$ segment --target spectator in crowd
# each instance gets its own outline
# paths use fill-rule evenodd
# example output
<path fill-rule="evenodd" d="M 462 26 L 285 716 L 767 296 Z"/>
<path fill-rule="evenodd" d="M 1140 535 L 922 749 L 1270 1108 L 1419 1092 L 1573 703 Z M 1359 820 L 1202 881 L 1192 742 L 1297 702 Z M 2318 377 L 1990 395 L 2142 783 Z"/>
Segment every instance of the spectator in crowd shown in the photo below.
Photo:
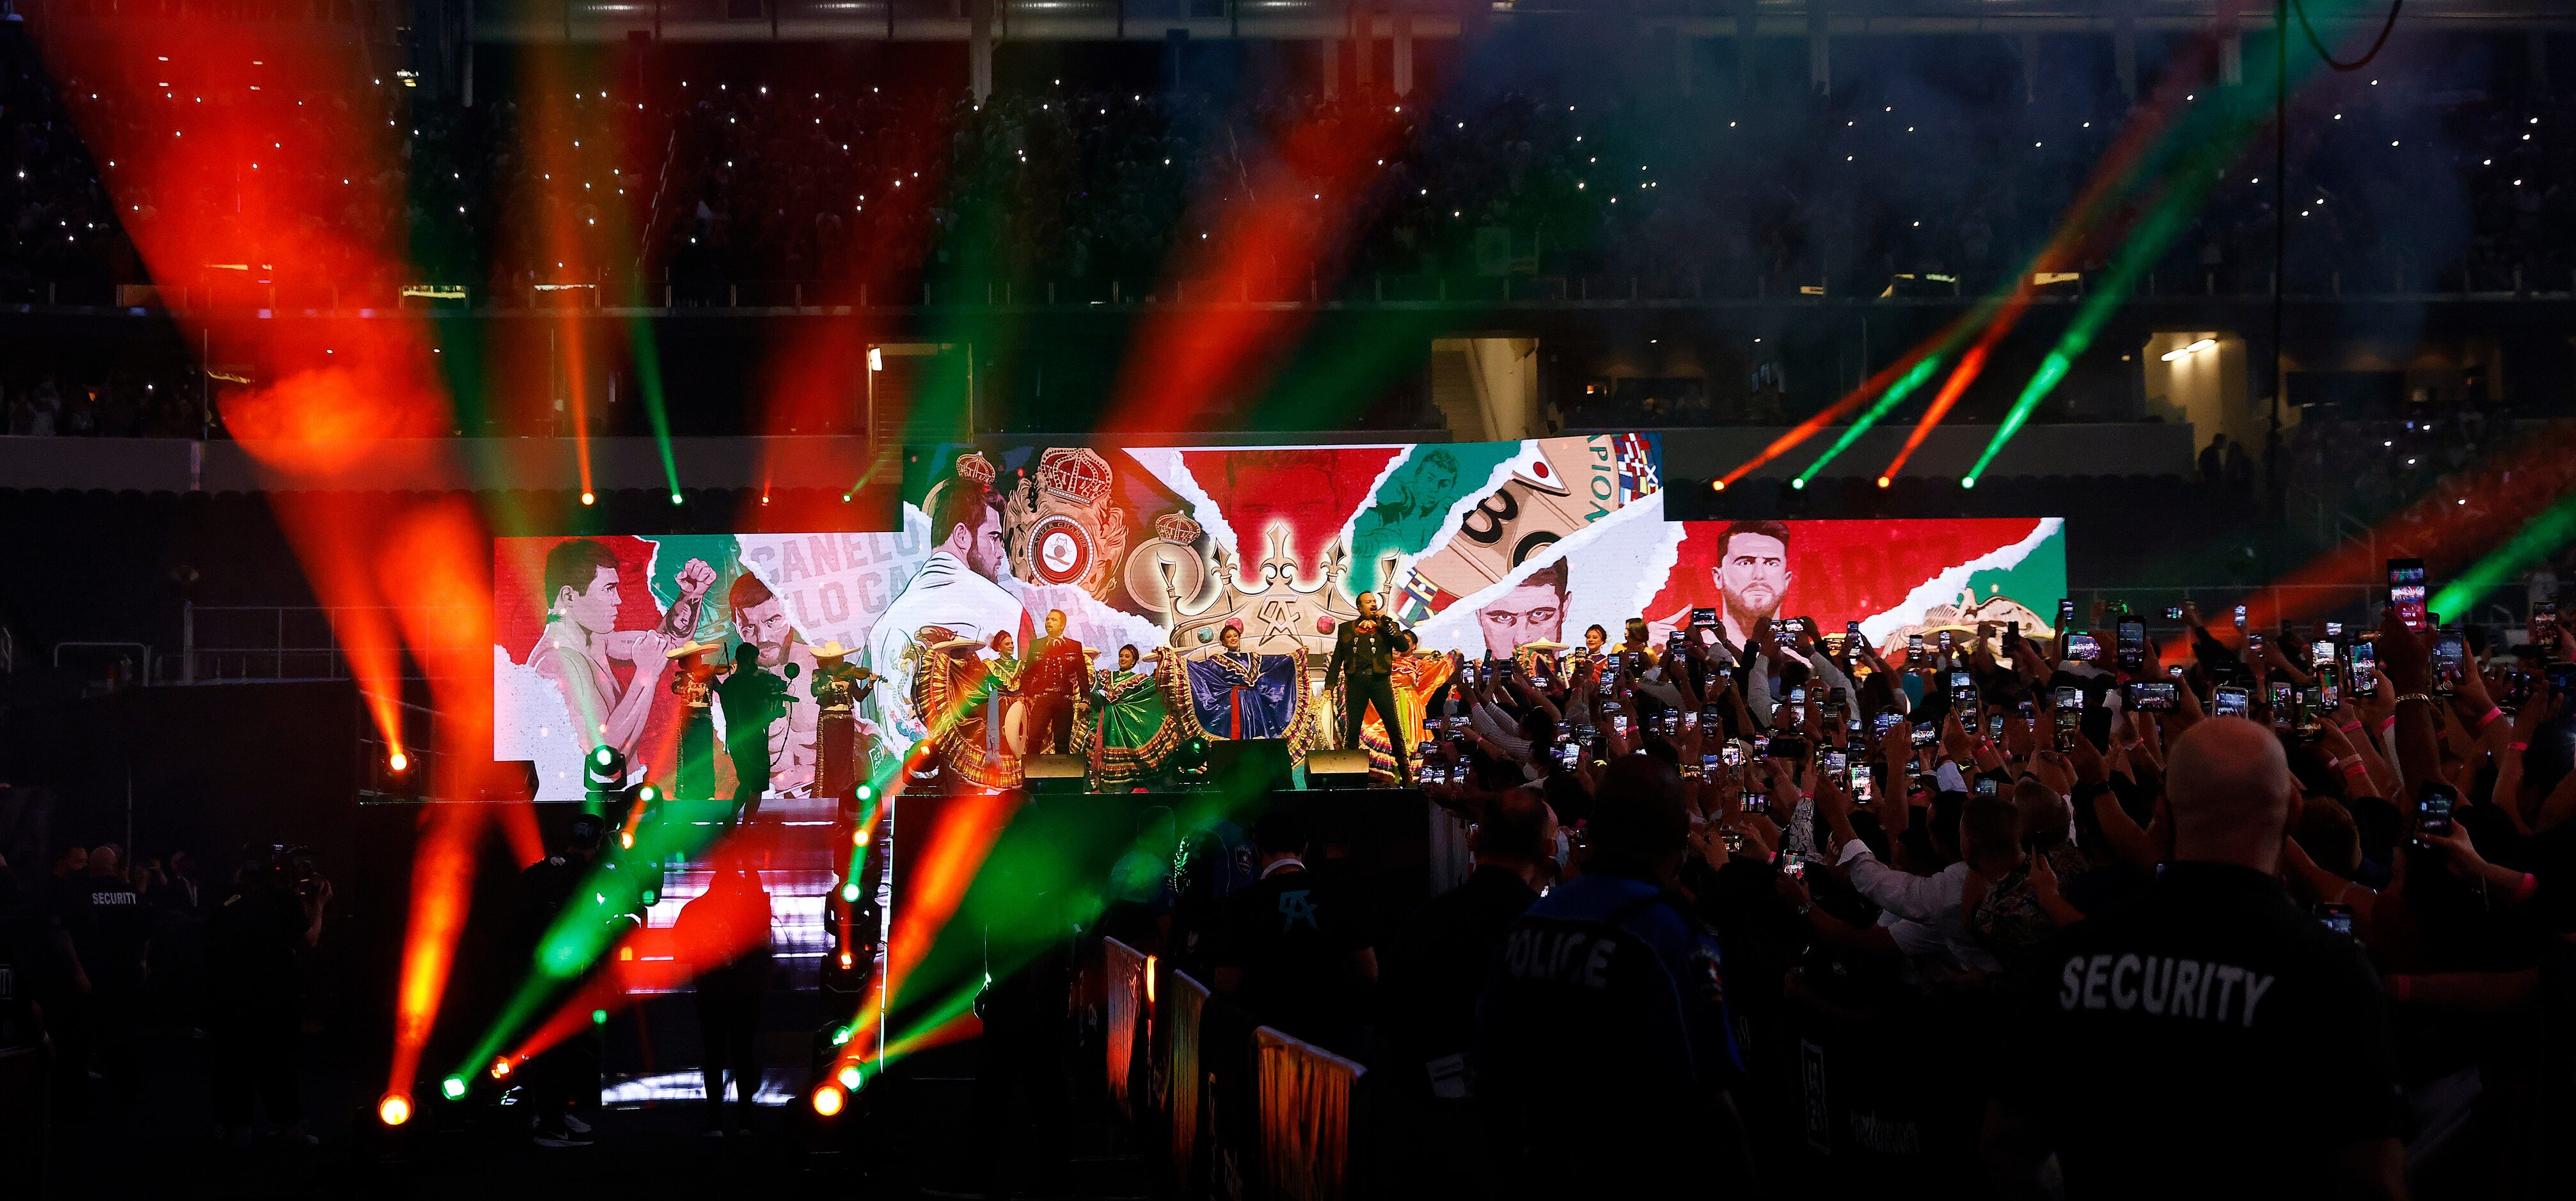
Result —
<path fill-rule="evenodd" d="M 1475 868 L 1464 883 L 1432 899 L 1414 914 L 1389 950 L 1384 996 L 1386 1048 L 1406 1103 L 1419 1107 L 1421 1156 L 1415 1161 L 1417 1190 L 1433 1193 L 1469 1181 L 1488 1186 L 1499 1183 L 1486 1175 L 1492 1159 L 1483 1152 L 1469 1109 L 1475 1006 L 1509 927 L 1539 899 L 1538 889 L 1550 883 L 1558 825 L 1536 785 L 1522 785 L 1493 796 L 1468 832 Z"/>
<path fill-rule="evenodd" d="M 87 857 L 86 874 L 74 890 L 77 900 L 71 927 L 73 945 L 90 984 L 84 1005 L 86 1019 L 67 1055 L 78 1068 L 104 1076 L 117 1109 L 128 1111 L 137 1099 L 140 1084 L 139 1037 L 140 1003 L 152 925 L 141 896 L 121 868 L 121 849 L 112 843 L 93 848 Z"/>
<path fill-rule="evenodd" d="M 319 1140 L 305 1130 L 301 1101 L 302 961 L 318 944 L 333 887 L 286 848 L 262 848 L 244 863 L 228 896 L 211 912 L 207 929 L 207 1014 L 213 1099 L 220 1136 L 235 1147 L 247 1145 L 262 1107 L 280 1139 L 293 1146 L 313 1146 Z"/>
<path fill-rule="evenodd" d="M 600 1069 L 596 1034 L 586 1027 L 528 1061 L 519 1071 L 527 1096 L 533 1140 L 540 1147 L 559 1148 L 591 1145 L 590 1126 L 582 1113 L 595 1110 Z M 571 819 L 555 852 L 520 871 L 514 945 L 522 951 L 517 962 L 532 963 L 599 852 L 607 828 L 604 818 L 586 812 Z"/>
<path fill-rule="evenodd" d="M 1286 810 L 1273 810 L 1256 821 L 1251 842 L 1261 858 L 1259 880 L 1229 897 L 1212 962 L 1214 990 L 1240 1006 L 1257 1022 L 1331 1049 L 1355 1047 L 1362 1001 L 1378 974 L 1376 954 L 1353 900 L 1321 885 L 1304 860 L 1310 847 L 1304 822 Z"/>

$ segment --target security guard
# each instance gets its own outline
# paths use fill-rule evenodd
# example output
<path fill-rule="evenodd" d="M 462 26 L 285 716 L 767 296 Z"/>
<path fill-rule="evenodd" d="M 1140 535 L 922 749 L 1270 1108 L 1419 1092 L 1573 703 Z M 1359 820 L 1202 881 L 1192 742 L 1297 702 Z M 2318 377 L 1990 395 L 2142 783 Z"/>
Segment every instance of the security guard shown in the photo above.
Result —
<path fill-rule="evenodd" d="M 2133 908 L 2081 922 L 2040 958 L 2005 1050 L 2006 1077 L 1987 1116 L 1986 1159 L 2004 1196 L 2038 1196 L 2040 1164 L 2055 1151 L 2068 1198 L 2192 1196 L 2403 1196 L 2402 1101 L 2390 1017 L 2380 984 L 2355 945 L 2294 905 L 2274 875 L 2296 788 L 2277 737 L 2249 720 L 2221 717 L 2196 724 L 2173 744 L 2165 788 L 2174 842 L 2170 861 Z"/>
<path fill-rule="evenodd" d="M 1418 642 L 1414 634 L 1380 611 L 1380 598 L 1373 592 L 1362 592 L 1357 599 L 1360 617 L 1344 623 L 1336 630 L 1335 647 L 1326 669 L 1325 688 L 1348 676 L 1344 697 L 1342 748 L 1359 748 L 1366 708 L 1373 706 L 1385 727 L 1400 777 L 1409 785 L 1411 779 L 1409 749 L 1404 745 L 1405 729 L 1395 703 L 1391 680 L 1394 654 L 1411 651 Z"/>
<path fill-rule="evenodd" d="M 1499 1159 L 1498 1177 L 1521 1182 L 1532 1196 L 1670 1196 L 1676 1181 L 1689 1181 L 1691 1193 L 1749 1196 L 1753 1181 L 1740 1118 L 1728 1091 L 1743 1071 L 1728 1025 L 1717 943 L 1669 885 L 1687 852 L 1688 823 L 1682 782 L 1672 765 L 1635 753 L 1610 765 L 1586 828 L 1592 850 L 1580 876 L 1551 890 L 1510 927 L 1478 1007 L 1473 1087 Z"/>

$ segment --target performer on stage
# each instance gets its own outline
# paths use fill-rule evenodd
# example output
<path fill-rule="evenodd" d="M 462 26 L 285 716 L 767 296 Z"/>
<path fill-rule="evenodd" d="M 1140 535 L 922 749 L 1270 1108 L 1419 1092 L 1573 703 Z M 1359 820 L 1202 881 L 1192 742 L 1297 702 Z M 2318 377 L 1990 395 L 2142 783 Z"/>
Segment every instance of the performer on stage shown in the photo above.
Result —
<path fill-rule="evenodd" d="M 1082 688 L 1090 661 L 1080 641 L 1065 635 L 1067 616 L 1059 609 L 1047 612 L 1044 635 L 1031 646 L 1023 688 L 1029 709 L 1029 752 L 1066 754 L 1075 726 L 1075 698 Z"/>
<path fill-rule="evenodd" d="M 1218 651 L 1183 661 L 1196 719 L 1210 736 L 1224 738 L 1275 738 L 1288 736 L 1300 708 L 1300 672 L 1296 655 L 1256 654 L 1242 650 L 1242 628 L 1240 622 L 1230 622 L 1222 629 Z"/>
<path fill-rule="evenodd" d="M 1364 715 L 1372 708 L 1388 731 L 1403 731 L 1406 727 L 1394 701 L 1392 674 L 1396 654 L 1413 649 L 1417 640 L 1409 630 L 1380 612 L 1380 600 L 1374 592 L 1362 592 L 1357 598 L 1360 617 L 1342 624 L 1336 631 L 1335 647 L 1326 670 L 1325 684 L 1328 689 L 1349 673 L 1342 709 L 1343 747 L 1361 748 Z M 1409 748 L 1394 747 L 1399 777 L 1409 784 L 1411 778 Z"/>
<path fill-rule="evenodd" d="M 1171 721 L 1160 674 L 1169 669 L 1170 651 L 1157 647 L 1153 672 L 1135 672 L 1140 657 L 1134 645 L 1120 648 L 1117 668 L 1095 671 L 1090 696 L 1092 710 L 1088 742 L 1089 769 L 1097 787 L 1126 786 L 1158 770 L 1179 738 L 1178 724 Z"/>
<path fill-rule="evenodd" d="M 736 775 L 734 800 L 741 806 L 738 821 L 749 822 L 770 782 L 770 728 L 786 717 L 787 689 L 783 679 L 760 669 L 762 650 L 758 643 L 746 642 L 737 645 L 731 672 L 717 688 L 727 729 L 726 744 Z M 795 664 L 784 665 L 784 678 L 792 678 L 799 671 Z"/>
<path fill-rule="evenodd" d="M 850 651 L 835 640 L 813 650 L 816 667 L 809 681 L 809 692 L 817 704 L 815 793 L 831 797 L 842 797 L 868 772 L 875 730 L 872 723 L 856 715 L 857 702 L 875 682 L 874 674 L 847 661 Z"/>

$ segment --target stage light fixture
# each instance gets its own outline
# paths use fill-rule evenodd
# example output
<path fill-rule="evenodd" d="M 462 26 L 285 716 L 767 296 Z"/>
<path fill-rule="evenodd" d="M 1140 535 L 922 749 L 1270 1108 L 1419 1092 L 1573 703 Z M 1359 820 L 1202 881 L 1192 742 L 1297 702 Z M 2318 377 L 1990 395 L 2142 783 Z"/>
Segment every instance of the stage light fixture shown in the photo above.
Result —
<path fill-rule="evenodd" d="M 412 1107 L 409 1097 L 399 1093 L 388 1093 L 381 1099 L 377 1108 L 377 1116 L 387 1127 L 397 1127 L 406 1123 L 412 1115 Z"/>
<path fill-rule="evenodd" d="M 851 1064 L 841 1069 L 836 1078 L 843 1088 L 855 1091 L 863 1081 L 863 1072 L 859 1065 Z"/>
<path fill-rule="evenodd" d="M 843 901 L 853 903 L 860 899 L 861 889 L 855 882 L 843 886 L 840 891 Z"/>
<path fill-rule="evenodd" d="M 500 1080 L 509 1078 L 513 1070 L 513 1066 L 509 1058 L 505 1056 L 497 1059 L 489 1071 L 493 1079 Z"/>
<path fill-rule="evenodd" d="M 594 1009 L 591 1014 L 591 1019 L 594 1025 L 604 1025 L 607 1021 L 609 1015 L 605 1009 Z"/>
<path fill-rule="evenodd" d="M 1963 489 L 1973 489 L 1976 484 L 1976 478 L 1972 475 L 1961 478 L 1961 485 Z"/>
<path fill-rule="evenodd" d="M 585 506 L 590 506 L 595 504 L 595 494 L 586 490 L 580 495 L 580 503 Z"/>
<path fill-rule="evenodd" d="M 1712 491 L 1718 492 L 1722 492 L 1726 489 L 1727 485 L 1725 481 L 1721 480 L 1712 481 Z"/>
<path fill-rule="evenodd" d="M 466 1095 L 468 1086 L 461 1077 L 451 1076 L 444 1079 L 441 1086 L 442 1095 L 449 1100 L 460 1100 Z"/>
<path fill-rule="evenodd" d="M 1791 481 L 1791 487 L 1795 490 L 1803 490 L 1807 484 L 1805 478 L 1796 478 Z"/>
<path fill-rule="evenodd" d="M 397 750 L 388 757 L 388 768 L 395 773 L 406 772 L 410 763 L 408 757 L 404 752 Z"/>
<path fill-rule="evenodd" d="M 815 1090 L 811 1103 L 816 1114 L 824 1118 L 831 1118 L 836 1116 L 842 1111 L 847 1094 L 836 1084 L 827 1084 Z"/>
<path fill-rule="evenodd" d="M 858 785 L 855 794 L 856 799 L 862 803 L 870 802 L 875 794 L 872 785 L 863 783 Z"/>
<path fill-rule="evenodd" d="M 1890 477 L 1882 475 L 1878 477 L 1876 483 L 1878 488 L 1885 489 L 1890 488 L 1892 482 Z"/>
<path fill-rule="evenodd" d="M 670 497 L 671 503 L 676 506 L 683 504 L 683 495 L 677 492 L 673 492 Z"/>

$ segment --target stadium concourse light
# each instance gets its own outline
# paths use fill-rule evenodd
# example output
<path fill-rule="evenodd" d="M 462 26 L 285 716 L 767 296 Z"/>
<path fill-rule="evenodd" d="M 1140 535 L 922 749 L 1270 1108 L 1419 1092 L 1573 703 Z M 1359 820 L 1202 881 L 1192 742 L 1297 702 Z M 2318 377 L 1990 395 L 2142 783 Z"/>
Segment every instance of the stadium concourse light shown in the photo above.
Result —
<path fill-rule="evenodd" d="M 2202 353 L 2217 347 L 2218 343 L 2215 338 L 2203 337 L 2180 348 L 2164 353 L 2159 359 L 2164 362 L 2172 362 L 2190 355 Z"/>

